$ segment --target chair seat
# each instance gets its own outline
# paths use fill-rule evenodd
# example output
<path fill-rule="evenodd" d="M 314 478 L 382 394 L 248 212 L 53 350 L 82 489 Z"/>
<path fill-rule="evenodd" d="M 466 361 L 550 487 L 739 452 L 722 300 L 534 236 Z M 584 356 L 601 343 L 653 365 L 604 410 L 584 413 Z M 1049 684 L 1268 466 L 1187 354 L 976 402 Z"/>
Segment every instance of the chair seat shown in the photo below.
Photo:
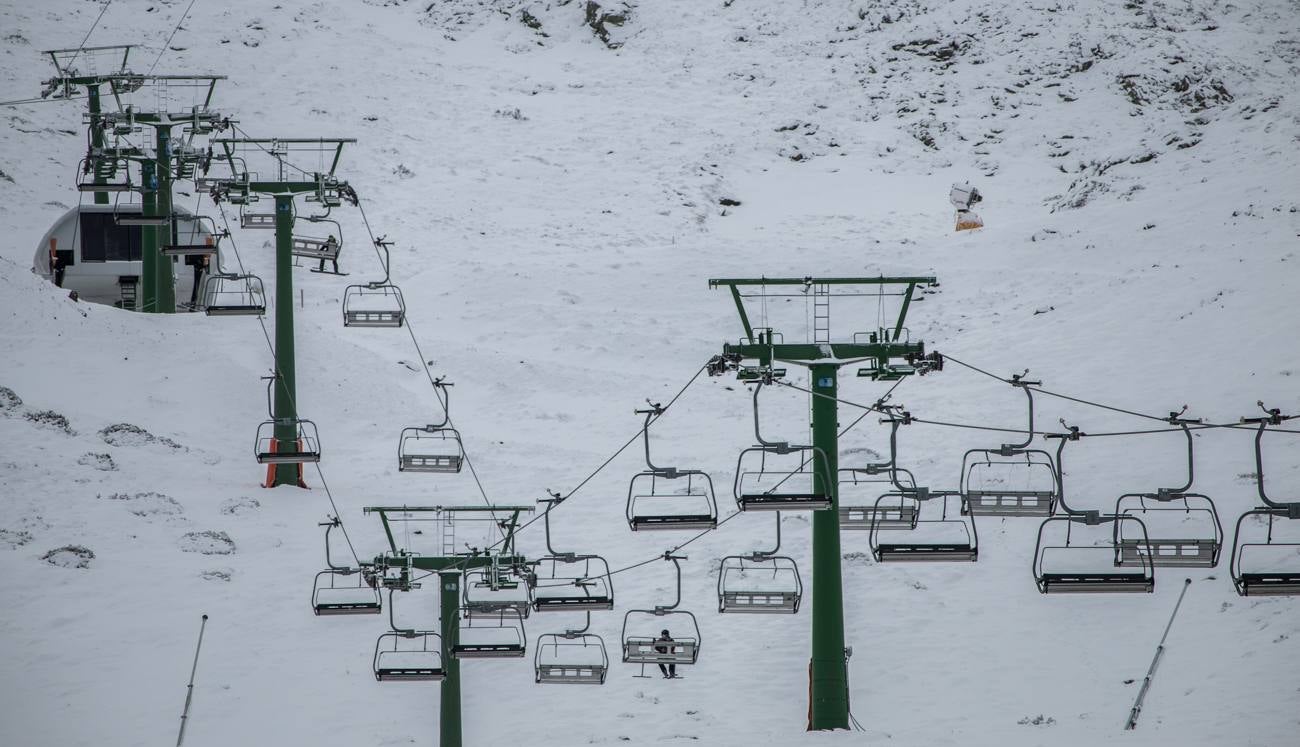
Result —
<path fill-rule="evenodd" d="M 543 684 L 588 684 L 599 685 L 604 683 L 607 670 L 604 666 L 596 665 L 539 664 L 537 668 L 535 682 Z"/>
<path fill-rule="evenodd" d="M 1300 573 L 1288 572 L 1279 572 L 1275 573 L 1242 573 L 1240 579 L 1240 586 L 1245 596 L 1300 595 Z"/>
<path fill-rule="evenodd" d="M 321 461 L 319 452 L 299 451 L 295 452 L 258 452 L 256 462 L 266 464 L 292 464 L 313 463 Z"/>
<path fill-rule="evenodd" d="M 797 612 L 801 599 L 801 595 L 792 591 L 767 592 L 763 591 L 724 591 L 720 599 L 719 612 L 728 613 L 754 613 L 791 614 Z"/>
<path fill-rule="evenodd" d="M 445 672 L 440 668 L 381 668 L 375 671 L 377 680 L 384 681 L 442 681 L 445 677 Z"/>
<path fill-rule="evenodd" d="M 1190 539 L 1152 538 L 1146 543 L 1150 548 L 1150 555 L 1142 550 L 1142 542 L 1135 539 L 1121 539 L 1119 545 L 1120 552 L 1119 565 L 1125 567 L 1141 567 L 1146 561 L 1157 567 L 1212 567 L 1216 564 L 1220 545 L 1212 539 Z"/>
<path fill-rule="evenodd" d="M 374 601 L 366 601 L 364 602 L 357 602 L 319 603 L 314 606 L 315 613 L 322 616 L 339 615 L 378 614 L 381 610 L 381 603 Z"/>
<path fill-rule="evenodd" d="M 978 516 L 1018 516 L 1041 517 L 1051 516 L 1055 501 L 1055 495 L 1050 491 L 1025 491 L 1003 490 L 996 491 L 970 490 L 965 495 L 966 500 L 963 505 L 964 512 Z"/>
<path fill-rule="evenodd" d="M 716 527 L 717 521 L 716 516 L 704 515 L 670 515 L 666 516 L 642 516 L 634 517 L 630 523 L 633 531 L 652 530 L 680 530 L 711 529 Z"/>
<path fill-rule="evenodd" d="M 929 562 L 962 561 L 973 562 L 977 560 L 978 548 L 960 544 L 882 544 L 877 545 L 875 552 L 878 562 Z"/>
<path fill-rule="evenodd" d="M 534 607 L 538 612 L 547 611 L 594 611 L 609 610 L 613 608 L 613 599 L 609 597 L 585 596 L 576 596 L 572 597 L 539 597 L 534 600 Z"/>
<path fill-rule="evenodd" d="M 811 493 L 763 493 L 740 494 L 738 503 L 741 510 L 749 511 L 760 510 L 821 510 L 831 507 L 831 500 L 828 495 Z"/>
<path fill-rule="evenodd" d="M 1113 573 L 1043 573 L 1040 579 L 1040 590 L 1046 593 L 1148 593 L 1154 590 L 1154 581 L 1152 577 L 1139 574 Z"/>
<path fill-rule="evenodd" d="M 522 657 L 525 652 L 524 646 L 518 643 L 504 644 L 488 644 L 460 644 L 453 646 L 452 655 L 459 659 L 476 658 L 511 658 Z"/>

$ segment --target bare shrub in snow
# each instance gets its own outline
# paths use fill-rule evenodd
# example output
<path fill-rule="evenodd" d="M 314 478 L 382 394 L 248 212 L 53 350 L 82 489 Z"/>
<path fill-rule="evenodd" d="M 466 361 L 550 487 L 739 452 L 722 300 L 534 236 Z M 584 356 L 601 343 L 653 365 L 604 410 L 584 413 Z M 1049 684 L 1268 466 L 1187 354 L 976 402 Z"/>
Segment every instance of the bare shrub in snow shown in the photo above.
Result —
<path fill-rule="evenodd" d="M 222 503 L 220 510 L 222 514 L 234 515 L 244 513 L 258 509 L 260 506 L 260 501 L 252 497 L 241 496 L 240 498 L 228 499 Z"/>
<path fill-rule="evenodd" d="M 30 412 L 25 414 L 26 419 L 41 427 L 58 430 L 68 435 L 76 435 L 70 426 L 68 419 L 61 414 L 51 410 L 46 410 L 37 412 Z"/>
<path fill-rule="evenodd" d="M 207 530 L 196 532 L 189 532 L 182 536 L 178 542 L 180 549 L 184 552 L 192 552 L 207 555 L 226 555 L 235 553 L 235 543 L 225 532 Z"/>
<path fill-rule="evenodd" d="M 101 439 L 110 445 L 131 447 L 157 444 L 175 450 L 184 449 L 182 445 L 169 438 L 155 436 L 148 431 L 138 426 L 127 423 L 118 423 L 106 427 L 98 432 Z"/>
<path fill-rule="evenodd" d="M 18 411 L 22 404 L 21 398 L 11 389 L 0 385 L 0 415 L 7 417 Z"/>
<path fill-rule="evenodd" d="M 117 466 L 109 453 L 103 453 L 87 452 L 78 458 L 77 463 L 82 466 L 88 466 L 100 471 L 115 471 Z"/>

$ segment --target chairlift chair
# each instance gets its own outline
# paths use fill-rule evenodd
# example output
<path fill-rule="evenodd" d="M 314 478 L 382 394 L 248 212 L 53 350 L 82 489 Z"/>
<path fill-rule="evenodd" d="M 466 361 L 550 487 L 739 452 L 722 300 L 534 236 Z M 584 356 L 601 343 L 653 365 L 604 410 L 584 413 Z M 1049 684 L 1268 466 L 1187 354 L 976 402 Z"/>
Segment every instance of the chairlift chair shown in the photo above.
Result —
<path fill-rule="evenodd" d="M 392 630 L 377 637 L 372 664 L 372 670 L 376 679 L 380 681 L 442 681 L 445 677 L 442 653 L 442 639 L 440 634 L 430 630 L 404 629 L 397 626 L 394 618 L 393 589 L 389 590 L 389 619 Z"/>
<path fill-rule="evenodd" d="M 274 230 L 276 226 L 276 217 L 274 212 L 256 212 L 248 209 L 248 203 L 240 205 L 240 227 L 246 229 L 269 229 Z"/>
<path fill-rule="evenodd" d="M 1040 449 L 1030 448 L 1034 435 L 1034 404 L 1031 387 L 1041 385 L 1041 381 L 1028 381 L 1021 375 L 1013 375 L 1007 382 L 1025 392 L 1028 405 L 1028 427 L 1024 443 L 1003 444 L 996 449 L 977 448 L 967 451 L 963 458 L 960 487 L 964 499 L 962 511 L 980 516 L 1026 517 L 1047 517 L 1054 514 L 1057 500 L 1056 468 L 1049 453 Z"/>
<path fill-rule="evenodd" d="M 1046 435 L 1050 439 L 1059 439 L 1056 457 L 1058 485 L 1058 504 L 1064 513 L 1045 519 L 1039 528 L 1034 553 L 1033 574 L 1037 588 L 1042 593 L 1150 593 L 1154 591 L 1154 567 L 1146 528 L 1142 519 L 1128 513 L 1102 514 L 1097 510 L 1080 511 L 1070 508 L 1065 500 L 1063 451 L 1066 442 L 1076 440 L 1085 435 L 1076 427 L 1070 427 L 1068 433 Z M 1136 540 L 1139 548 L 1131 565 L 1123 565 L 1118 539 L 1123 536 Z M 1124 528 L 1115 525 L 1126 523 Z"/>
<path fill-rule="evenodd" d="M 320 461 L 320 449 L 318 432 L 315 423 L 309 420 L 294 418 L 273 418 L 263 422 L 258 426 L 255 443 L 255 454 L 258 464 L 291 464 L 314 463 Z M 292 429 L 296 435 L 290 439 L 280 439 L 275 436 L 276 427 L 287 427 Z"/>
<path fill-rule="evenodd" d="M 543 517 L 547 554 L 534 562 L 529 577 L 533 595 L 533 607 L 537 612 L 552 611 L 599 611 L 613 609 L 614 597 L 612 578 L 607 561 L 598 555 L 557 552 L 552 545 L 549 518 L 550 510 L 565 499 L 557 493 L 552 493 L 550 498 L 539 501 L 547 505 Z"/>
<path fill-rule="evenodd" d="M 533 606 L 537 612 L 564 611 L 595 611 L 612 609 L 614 602 L 612 583 L 607 562 L 598 555 L 548 555 L 538 559 L 534 568 Z"/>
<path fill-rule="evenodd" d="M 263 316 L 266 310 L 266 298 L 262 280 L 256 275 L 248 274 L 218 273 L 209 275 L 205 278 L 202 295 L 205 314 L 212 316 Z"/>
<path fill-rule="evenodd" d="M 746 556 L 728 556 L 723 558 L 719 571 L 718 591 L 719 613 L 775 613 L 794 614 L 798 612 L 802 598 L 802 585 L 796 562 L 790 557 L 755 554 Z"/>
<path fill-rule="evenodd" d="M 902 474 L 907 480 L 906 488 L 915 488 L 914 478 L 909 471 L 884 465 L 869 465 L 864 468 L 842 468 L 838 470 L 838 506 L 839 522 L 841 530 L 906 530 L 915 529 L 919 514 L 919 502 L 911 495 L 894 492 L 897 474 Z M 877 505 L 877 499 L 885 495 L 894 497 Z M 868 492 L 867 502 L 860 502 L 859 495 Z M 878 492 L 885 487 L 886 493 Z M 893 473 L 890 477 L 881 476 Z"/>
<path fill-rule="evenodd" d="M 457 637 L 451 648 L 452 655 L 458 659 L 489 658 L 516 658 L 525 656 L 526 640 L 523 618 L 518 609 L 503 609 L 491 615 L 480 613 L 460 614 Z"/>
<path fill-rule="evenodd" d="M 525 579 L 510 570 L 497 568 L 486 568 L 465 571 L 462 586 L 462 616 L 492 618 L 504 613 L 517 613 L 521 620 L 528 617 L 533 605 L 532 589 Z"/>
<path fill-rule="evenodd" d="M 655 404 L 651 409 L 635 411 L 645 416 L 643 431 L 647 469 L 635 475 L 630 481 L 625 512 L 630 528 L 634 531 L 653 530 L 691 530 L 712 529 L 717 526 L 717 510 L 713 484 L 710 476 L 701 470 L 657 467 L 651 462 L 649 448 L 649 427 L 652 419 L 665 410 Z"/>
<path fill-rule="evenodd" d="M 690 665 L 697 663 L 701 641 L 701 635 L 697 620 L 691 612 L 676 609 L 680 603 L 681 573 L 679 561 L 685 557 L 665 553 L 664 558 L 673 562 L 677 575 L 677 595 L 673 605 L 657 606 L 652 609 L 632 609 L 625 613 L 621 637 L 623 651 L 622 662 L 637 664 Z M 672 634 L 672 628 L 676 624 L 680 630 L 682 624 L 687 626 L 688 635 Z M 654 631 L 655 627 L 668 631 L 672 640 L 666 640 Z"/>
<path fill-rule="evenodd" d="M 733 485 L 733 494 L 740 510 L 819 510 L 831 507 L 834 483 L 829 472 L 830 461 L 822 450 L 812 446 L 792 445 L 786 442 L 771 442 L 764 439 L 760 431 L 758 396 L 764 384 L 764 380 L 757 380 L 753 389 L 753 414 L 756 445 L 742 450 L 738 458 Z"/>
<path fill-rule="evenodd" d="M 454 428 L 430 424 L 420 427 L 407 427 L 402 430 L 399 445 L 399 472 L 460 473 L 464 460 L 464 449 L 460 434 Z"/>
<path fill-rule="evenodd" d="M 609 665 L 605 643 L 599 635 L 567 631 L 560 634 L 544 634 L 538 637 L 535 652 L 535 682 L 540 684 L 604 685 Z"/>
<path fill-rule="evenodd" d="M 1129 566 L 1141 564 L 1139 554 L 1149 549 L 1152 563 L 1157 567 L 1216 567 L 1223 542 L 1223 531 L 1215 504 L 1208 496 L 1190 491 L 1194 480 L 1194 440 L 1188 425 L 1201 423 L 1201 419 L 1183 419 L 1180 413 L 1171 413 L 1169 422 L 1182 428 L 1187 444 L 1187 479 L 1184 485 L 1174 488 L 1162 488 L 1153 493 L 1135 493 L 1123 495 L 1117 499 L 1115 513 L 1132 515 L 1141 519 L 1148 533 L 1148 545 L 1143 545 L 1137 537 L 1124 536 L 1123 530 L 1133 526 L 1121 521 L 1114 526 L 1121 533 L 1117 538 L 1121 565 Z"/>
<path fill-rule="evenodd" d="M 917 486 L 910 472 L 898 468 L 897 429 L 912 422 L 911 414 L 899 406 L 887 409 L 888 416 L 881 421 L 891 425 L 889 462 L 881 465 L 872 465 L 871 470 L 888 474 L 895 490 L 878 497 L 873 505 L 868 525 L 870 550 L 877 562 L 937 562 L 954 561 L 975 562 L 978 558 L 978 536 L 975 517 L 961 513 L 961 493 L 957 491 L 933 491 L 926 487 Z M 907 484 L 899 479 L 900 474 L 907 478 Z"/>
<path fill-rule="evenodd" d="M 337 517 L 332 517 L 331 521 L 320 524 L 326 527 L 325 541 L 327 568 L 317 573 L 313 584 L 312 605 L 314 614 L 320 616 L 374 614 L 380 613 L 382 608 L 382 597 L 376 581 L 363 570 L 332 564 L 329 536 L 332 529 L 343 526 Z M 356 576 L 356 583 L 342 581 Z"/>
<path fill-rule="evenodd" d="M 349 285 L 345 290 L 342 305 L 344 327 L 398 328 L 403 326 L 405 317 L 405 303 L 400 289 L 396 285 L 372 282 L 362 285 Z"/>
<path fill-rule="evenodd" d="M 389 250 L 391 243 L 381 236 L 374 241 L 376 248 L 383 251 L 384 276 L 382 280 L 348 286 L 345 290 L 342 305 L 344 326 L 397 328 L 403 326 L 406 308 L 400 288 L 390 282 L 391 256 Z"/>
<path fill-rule="evenodd" d="M 183 235 L 179 235 L 176 243 L 168 243 L 160 246 L 160 253 L 165 256 L 176 257 L 203 256 L 211 257 L 218 254 L 218 246 L 220 239 L 225 236 L 224 232 L 217 230 L 215 220 L 209 216 L 197 215 L 192 217 L 188 224 L 189 230 Z M 202 235 L 200 229 L 205 219 L 212 224 L 212 229 L 206 236 Z"/>
<path fill-rule="evenodd" d="M 1264 408 L 1267 417 L 1243 418 L 1241 422 L 1259 426 L 1255 438 L 1256 482 L 1258 495 L 1263 505 L 1244 512 L 1236 523 L 1230 561 L 1230 573 L 1237 593 L 1242 596 L 1300 595 L 1300 500 L 1288 502 L 1272 499 L 1266 494 L 1262 454 L 1262 439 L 1268 425 L 1278 425 L 1297 416 L 1283 416 L 1279 410 Z M 1262 539 L 1251 536 L 1262 531 Z"/>
<path fill-rule="evenodd" d="M 975 562 L 978 558 L 978 534 L 973 516 L 962 516 L 960 510 L 961 494 L 957 491 L 932 491 L 923 486 L 907 492 L 887 493 L 878 498 L 874 507 L 869 538 L 871 551 L 877 562 L 933 562 L 956 561 Z M 926 512 L 925 507 L 931 505 L 938 506 L 938 516 L 933 516 L 934 511 Z M 911 529 L 904 529 L 905 523 L 915 515 L 915 522 Z M 881 535 L 889 523 L 897 530 Z"/>

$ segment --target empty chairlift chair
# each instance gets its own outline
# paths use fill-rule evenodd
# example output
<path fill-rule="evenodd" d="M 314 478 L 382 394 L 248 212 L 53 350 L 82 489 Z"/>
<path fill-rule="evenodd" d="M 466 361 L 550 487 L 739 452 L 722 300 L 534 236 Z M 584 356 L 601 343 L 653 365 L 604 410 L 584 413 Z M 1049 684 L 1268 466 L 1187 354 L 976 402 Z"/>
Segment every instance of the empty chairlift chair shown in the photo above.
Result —
<path fill-rule="evenodd" d="M 832 503 L 831 491 L 834 484 L 829 471 L 829 461 L 821 450 L 811 446 L 792 445 L 786 442 L 768 442 L 761 436 L 759 420 L 758 396 L 763 384 L 762 380 L 755 382 L 753 392 L 753 417 L 757 445 L 743 450 L 739 455 L 733 487 L 733 494 L 740 510 L 817 510 L 829 508 Z"/>
<path fill-rule="evenodd" d="M 599 556 L 570 554 L 545 556 L 536 561 L 534 572 L 533 605 L 537 612 L 611 610 L 614 602 L 612 583 L 607 562 Z"/>
<path fill-rule="evenodd" d="M 365 327 L 398 328 L 404 325 L 406 307 L 400 288 L 390 282 L 390 243 L 382 237 L 375 240 L 376 248 L 383 250 L 384 279 L 357 285 L 349 285 L 345 290 L 342 304 L 344 327 Z"/>
<path fill-rule="evenodd" d="M 897 468 L 897 434 L 899 426 L 912 423 L 910 414 L 900 407 L 892 411 L 886 420 L 891 426 L 889 463 L 875 468 L 886 468 L 896 490 L 882 495 L 875 501 L 868 526 L 870 549 L 877 562 L 941 562 L 952 561 L 975 562 L 978 557 L 978 535 L 974 516 L 961 514 L 961 495 L 959 491 L 931 491 L 928 487 L 916 487 L 910 473 Z M 906 484 L 899 479 L 901 473 L 909 479 Z"/>
<path fill-rule="evenodd" d="M 681 574 L 679 561 L 685 557 L 665 553 L 664 559 L 672 561 L 676 569 L 677 579 L 677 597 L 672 605 L 630 610 L 625 614 L 621 637 L 623 652 L 622 660 L 626 663 L 641 664 L 657 664 L 666 666 L 691 665 L 697 663 L 701 642 L 700 630 L 695 616 L 688 611 L 675 609 L 680 604 Z"/>
<path fill-rule="evenodd" d="M 393 617 L 393 593 L 390 589 L 389 606 L 391 631 L 380 635 L 376 641 L 372 665 L 373 674 L 377 680 L 405 682 L 414 681 L 442 681 L 445 677 L 442 654 L 442 638 L 436 631 L 398 628 Z"/>
<path fill-rule="evenodd" d="M 839 522 L 841 530 L 886 530 L 897 529 L 908 530 L 915 529 L 919 514 L 919 503 L 915 498 L 894 491 L 894 487 L 902 482 L 897 477 L 901 474 L 906 480 L 904 488 L 910 490 L 915 488 L 915 480 L 909 471 L 896 468 L 888 464 L 872 464 L 862 468 L 841 468 L 838 472 L 838 504 Z M 877 499 L 887 495 L 893 498 L 878 504 Z"/>
<path fill-rule="evenodd" d="M 536 644 L 534 664 L 536 684 L 604 685 L 609 667 L 608 655 L 603 639 L 598 635 L 576 631 L 568 631 L 560 634 L 542 634 Z"/>
<path fill-rule="evenodd" d="M 1278 425 L 1297 416 L 1284 416 L 1276 409 L 1266 409 L 1267 416 L 1260 418 L 1243 418 L 1241 422 L 1258 425 L 1255 441 L 1256 474 L 1257 492 L 1263 505 L 1244 512 L 1236 523 L 1230 561 L 1230 573 L 1237 593 L 1243 596 L 1300 595 L 1300 500 L 1285 502 L 1272 499 L 1265 492 L 1262 452 L 1262 437 L 1268 425 Z"/>
<path fill-rule="evenodd" d="M 197 215 L 186 221 L 177 221 L 177 229 L 174 242 L 170 233 L 169 233 L 159 251 L 164 256 L 179 257 L 202 256 L 211 257 L 218 254 L 218 242 L 226 236 L 225 232 L 218 230 L 214 220 L 209 216 Z M 212 226 L 205 236 L 201 227 L 206 219 Z"/>
<path fill-rule="evenodd" d="M 998 449 L 970 449 L 963 458 L 960 489 L 963 496 L 963 511 L 979 516 L 1046 517 L 1054 514 L 1057 500 L 1057 484 L 1055 466 L 1049 453 L 1040 449 L 1029 448 L 1034 435 L 1034 404 L 1030 387 L 1042 382 L 1024 380 L 1021 375 L 1013 375 L 1008 383 L 1025 392 L 1028 400 L 1028 428 L 1025 442 L 1017 444 L 1002 444 Z"/>
<path fill-rule="evenodd" d="M 240 206 L 240 226 L 245 229 L 275 229 L 275 214 L 273 211 L 269 212 L 258 212 L 250 209 L 249 205 L 245 204 Z"/>
<path fill-rule="evenodd" d="M 1075 511 L 1066 503 L 1063 479 L 1063 451 L 1066 440 L 1076 440 L 1084 435 L 1073 426 L 1068 434 L 1048 434 L 1048 438 L 1060 438 L 1056 458 L 1058 473 L 1059 506 L 1064 513 L 1046 519 L 1039 527 L 1034 554 L 1033 574 L 1038 590 L 1043 593 L 1151 593 L 1154 589 L 1154 571 L 1145 526 L 1141 519 L 1128 514 L 1102 514 L 1097 511 Z M 1146 550 L 1136 553 L 1137 562 L 1132 565 L 1122 565 L 1118 539 L 1122 536 L 1133 538 Z M 1126 524 L 1122 529 L 1115 525 Z"/>
<path fill-rule="evenodd" d="M 457 637 L 451 648 L 452 655 L 458 659 L 487 658 L 516 658 L 525 656 L 526 640 L 523 617 L 517 608 L 504 608 L 492 614 L 487 614 L 463 610 L 458 624 Z"/>
<path fill-rule="evenodd" d="M 376 581 L 361 569 L 333 564 L 330 551 L 329 534 L 334 528 L 343 526 L 337 517 L 332 517 L 330 521 L 320 525 L 326 527 L 325 540 L 327 567 L 316 575 L 313 586 L 312 601 L 313 613 L 319 616 L 378 614 L 382 608 L 382 599 Z"/>
<path fill-rule="evenodd" d="M 780 551 L 781 517 L 779 512 L 776 516 L 776 547 L 769 551 L 758 551 L 745 555 L 723 557 L 719 570 L 718 595 L 719 613 L 749 613 L 794 614 L 798 612 L 802 599 L 803 588 L 797 564 L 793 558 L 776 554 Z"/>
<path fill-rule="evenodd" d="M 209 274 L 205 279 L 202 294 L 204 312 L 210 316 L 263 316 L 266 310 L 265 292 L 262 280 L 257 275 L 225 273 Z"/>
<path fill-rule="evenodd" d="M 525 578 L 511 570 L 494 568 L 465 571 L 462 587 L 462 603 L 461 614 L 465 617 L 481 617 L 492 619 L 503 613 L 517 614 L 520 619 L 527 618 L 531 612 L 533 601 L 531 587 Z"/>
<path fill-rule="evenodd" d="M 651 462 L 649 448 L 649 427 L 652 420 L 665 410 L 654 404 L 651 409 L 635 411 L 645 416 L 643 432 L 647 469 L 634 476 L 629 484 L 625 514 L 631 530 L 690 530 L 711 529 L 717 527 L 717 510 L 713 484 L 709 475 L 700 470 L 657 467 Z"/>
<path fill-rule="evenodd" d="M 939 562 L 954 561 L 973 562 L 978 559 L 978 534 L 973 516 L 963 516 L 960 511 L 961 495 L 959 491 L 932 491 L 923 486 L 905 492 L 885 494 L 876 500 L 869 537 L 873 557 L 879 562 Z M 917 516 L 914 524 L 909 530 L 905 525 L 911 515 Z"/>
<path fill-rule="evenodd" d="M 255 454 L 257 462 L 263 464 L 293 464 L 314 463 L 320 461 L 320 443 L 316 426 L 312 421 L 298 418 L 275 418 L 271 398 L 271 389 L 279 376 L 268 376 L 268 410 L 271 418 L 259 424 L 255 438 Z"/>
<path fill-rule="evenodd" d="M 453 385 L 440 379 L 434 380 L 434 386 L 444 410 L 444 417 L 440 423 L 404 428 L 400 434 L 398 454 L 399 472 L 450 473 L 459 473 L 464 463 L 465 453 L 461 436 L 450 424 L 448 387 Z"/>
<path fill-rule="evenodd" d="M 1186 484 L 1176 488 L 1160 488 L 1154 493 L 1135 493 L 1122 495 L 1116 502 L 1115 513 L 1140 518 L 1147 533 L 1147 544 L 1129 533 L 1137 529 L 1132 522 L 1117 522 L 1115 526 L 1121 566 L 1136 566 L 1142 563 L 1141 553 L 1149 549 L 1151 563 L 1157 567 L 1216 567 L 1223 542 L 1223 530 L 1214 502 L 1203 494 L 1191 492 L 1194 476 L 1194 452 L 1193 437 L 1187 424 L 1202 421 L 1179 418 L 1180 413 L 1171 413 L 1169 423 L 1182 427 L 1187 443 L 1188 472 Z"/>

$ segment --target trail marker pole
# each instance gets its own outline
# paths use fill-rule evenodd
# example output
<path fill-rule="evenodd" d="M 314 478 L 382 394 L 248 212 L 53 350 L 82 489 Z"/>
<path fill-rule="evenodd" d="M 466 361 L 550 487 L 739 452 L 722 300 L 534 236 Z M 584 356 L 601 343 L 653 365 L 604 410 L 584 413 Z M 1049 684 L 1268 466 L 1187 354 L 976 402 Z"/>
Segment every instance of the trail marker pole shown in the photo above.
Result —
<path fill-rule="evenodd" d="M 181 747 L 185 732 L 188 716 L 192 701 L 194 682 L 204 632 L 208 618 L 208 614 L 203 614 L 200 631 L 190 678 L 187 688 L 187 692 L 178 735 L 177 747 Z"/>
<path fill-rule="evenodd" d="M 1161 638 L 1150 666 L 1131 710 L 1124 730 L 1134 730 L 1143 706 L 1144 699 L 1150 687 L 1159 664 L 1163 656 L 1166 640 L 1184 597 L 1191 583 L 1191 579 L 1187 577 L 1172 614 Z"/>

